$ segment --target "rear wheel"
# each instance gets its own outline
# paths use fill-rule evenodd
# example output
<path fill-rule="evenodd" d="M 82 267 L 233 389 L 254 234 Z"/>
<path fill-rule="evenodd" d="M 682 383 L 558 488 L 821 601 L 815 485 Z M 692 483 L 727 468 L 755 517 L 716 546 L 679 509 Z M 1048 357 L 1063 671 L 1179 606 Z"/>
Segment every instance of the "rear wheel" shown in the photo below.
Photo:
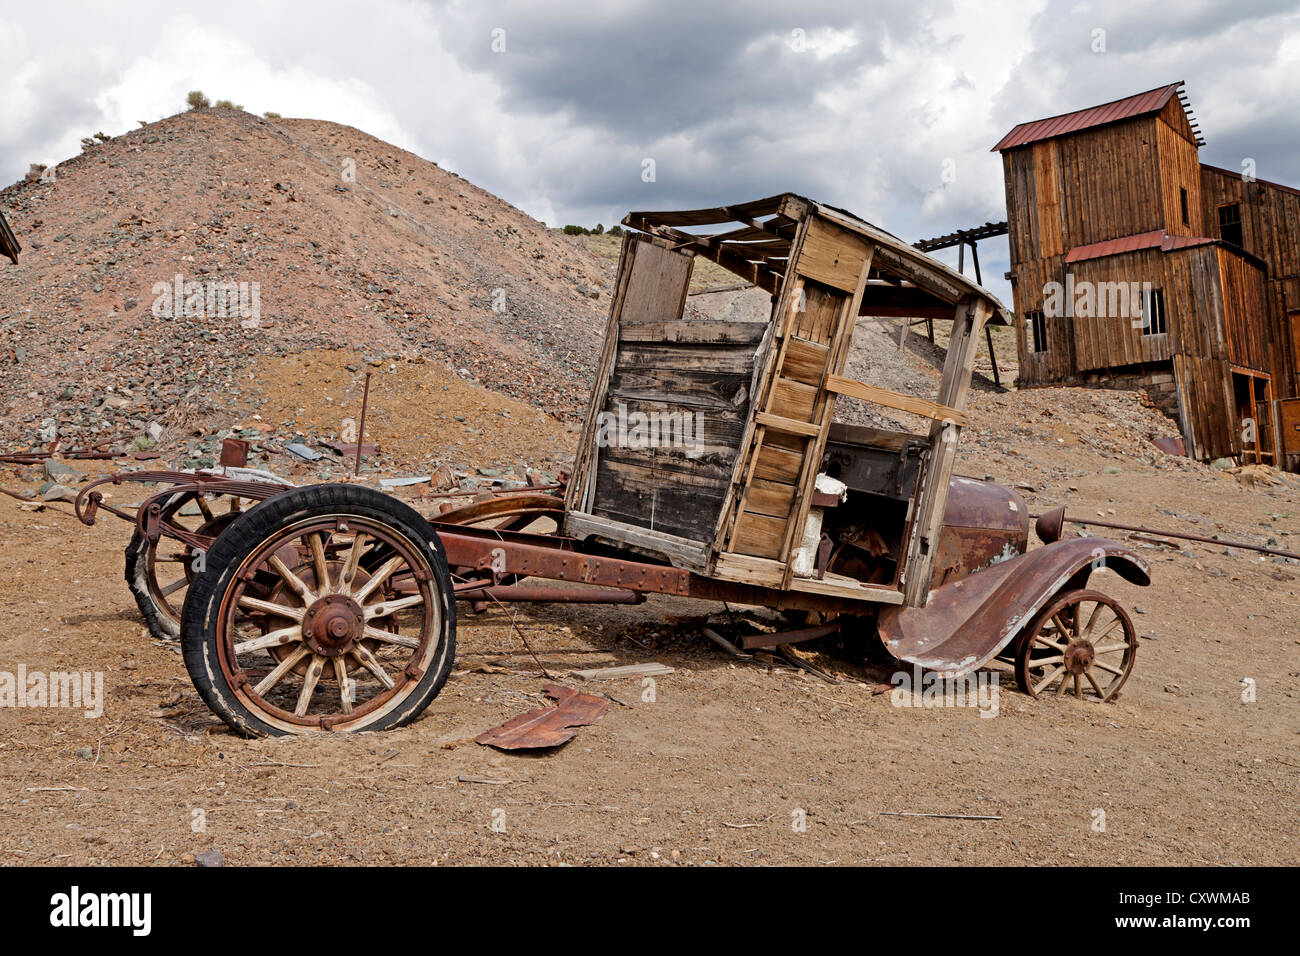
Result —
<path fill-rule="evenodd" d="M 163 537 L 151 543 L 137 528 L 125 550 L 125 579 L 150 632 L 156 639 L 174 641 L 179 638 L 183 605 L 189 587 L 195 575 L 193 567 L 194 550 L 188 545 L 173 538 Z M 238 515 L 239 499 L 232 499 L 229 511 L 215 510 L 203 496 L 193 493 L 179 493 L 163 500 L 160 518 L 166 522 L 176 524 L 198 534 L 215 537 Z"/>
<path fill-rule="evenodd" d="M 412 721 L 442 689 L 454 658 L 455 620 L 453 590 L 441 545 L 423 518 L 406 505 L 369 488 L 329 483 L 284 492 L 240 516 L 216 540 L 190 590 L 183 617 L 182 640 L 186 668 L 205 702 L 237 732 L 249 736 L 296 734 L 319 730 L 350 731 L 390 729 Z"/>
<path fill-rule="evenodd" d="M 1117 601 L 1100 592 L 1092 590 L 1073 590 L 1057 595 L 1035 618 L 1018 641 L 1015 660 L 1017 679 L 1023 691 L 1035 698 L 1048 695 L 1061 697 L 1068 693 L 1081 700 L 1105 701 L 1115 698 L 1131 672 L 1138 644 L 1136 632 L 1128 614 Z"/>

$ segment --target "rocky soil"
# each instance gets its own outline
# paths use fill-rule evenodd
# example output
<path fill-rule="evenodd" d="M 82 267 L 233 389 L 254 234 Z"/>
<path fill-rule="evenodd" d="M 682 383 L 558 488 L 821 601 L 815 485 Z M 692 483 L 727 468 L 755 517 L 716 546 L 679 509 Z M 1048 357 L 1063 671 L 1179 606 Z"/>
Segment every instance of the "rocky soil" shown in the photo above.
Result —
<path fill-rule="evenodd" d="M 258 387 L 253 361 L 322 347 L 349 348 L 374 361 L 425 358 L 442 362 L 467 381 L 483 384 L 568 421 L 580 414 L 602 326 L 612 269 L 607 263 L 455 174 L 349 127 L 316 120 L 267 120 L 237 110 L 209 109 L 178 114 L 90 148 L 40 177 L 0 191 L 0 204 L 24 248 L 19 264 L 0 271 L 0 447 L 25 448 L 57 436 L 68 446 L 146 438 L 150 421 L 172 427 L 196 416 L 217 427 Z M 209 283 L 247 284 L 223 306 Z"/>

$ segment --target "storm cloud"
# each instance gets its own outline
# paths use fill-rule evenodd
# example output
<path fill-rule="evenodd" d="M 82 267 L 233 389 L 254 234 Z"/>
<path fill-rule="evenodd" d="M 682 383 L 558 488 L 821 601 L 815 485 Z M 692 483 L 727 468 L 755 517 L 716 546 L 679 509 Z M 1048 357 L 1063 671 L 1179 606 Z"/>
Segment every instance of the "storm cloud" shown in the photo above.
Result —
<path fill-rule="evenodd" d="M 686 207 L 731 202 L 793 190 L 852 210 L 908 240 L 1004 217 L 1001 164 L 988 148 L 1015 123 L 1077 109 L 1183 79 L 1207 140 L 1202 160 L 1233 169 L 1253 158 L 1259 177 L 1300 185 L 1300 123 L 1293 78 L 1300 69 L 1300 10 L 1295 3 L 1197 2 L 1150 7 L 1121 0 L 1075 3 L 1020 2 L 788 3 L 761 2 L 485 3 L 390 0 L 263 3 L 238 0 L 203 10 L 148 0 L 124 6 L 85 2 L 13 5 L 0 18 L 0 42 L 10 54 L 0 85 L 0 178 L 12 182 L 34 162 L 54 163 L 78 152 L 80 139 L 99 130 L 112 135 L 178 110 L 191 88 L 262 111 L 334 120 L 363 129 L 448 167 L 551 225 L 614 223 L 629 209 Z M 1006 245 L 994 241 L 983 251 L 986 284 L 1005 298 Z M 647 159 L 654 161 L 654 180 L 642 177 Z"/>

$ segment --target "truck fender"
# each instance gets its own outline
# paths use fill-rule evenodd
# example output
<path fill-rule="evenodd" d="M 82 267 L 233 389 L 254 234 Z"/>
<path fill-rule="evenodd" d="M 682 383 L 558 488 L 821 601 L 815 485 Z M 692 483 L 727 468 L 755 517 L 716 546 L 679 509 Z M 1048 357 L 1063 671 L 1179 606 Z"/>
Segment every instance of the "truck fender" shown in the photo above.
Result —
<path fill-rule="evenodd" d="M 1142 558 L 1126 546 L 1098 537 L 1080 537 L 1060 540 L 990 566 L 932 590 L 924 607 L 890 606 L 879 613 L 878 633 L 887 650 L 897 659 L 937 673 L 942 678 L 958 677 L 977 669 L 1003 651 L 1054 595 L 1065 589 L 1083 588 L 1095 571 L 1113 571 L 1131 583 L 1146 587 L 1150 582 L 1149 568 Z"/>

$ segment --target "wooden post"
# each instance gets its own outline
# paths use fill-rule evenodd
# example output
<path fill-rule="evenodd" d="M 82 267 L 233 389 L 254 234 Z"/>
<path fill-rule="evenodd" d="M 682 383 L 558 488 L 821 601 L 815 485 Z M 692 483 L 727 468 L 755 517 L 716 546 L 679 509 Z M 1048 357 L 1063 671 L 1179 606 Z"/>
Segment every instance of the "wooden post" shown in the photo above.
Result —
<path fill-rule="evenodd" d="M 930 430 L 931 449 L 926 453 L 923 464 L 922 487 L 913 522 L 904 569 L 904 602 L 909 606 L 920 607 L 926 604 L 930 590 L 936 547 L 948 496 L 951 473 L 955 461 L 961 426 L 953 421 L 934 420 Z M 980 328 L 991 314 L 992 308 L 986 299 L 968 298 L 962 300 L 955 309 L 952 334 L 937 401 L 960 411 L 964 410 Z"/>

